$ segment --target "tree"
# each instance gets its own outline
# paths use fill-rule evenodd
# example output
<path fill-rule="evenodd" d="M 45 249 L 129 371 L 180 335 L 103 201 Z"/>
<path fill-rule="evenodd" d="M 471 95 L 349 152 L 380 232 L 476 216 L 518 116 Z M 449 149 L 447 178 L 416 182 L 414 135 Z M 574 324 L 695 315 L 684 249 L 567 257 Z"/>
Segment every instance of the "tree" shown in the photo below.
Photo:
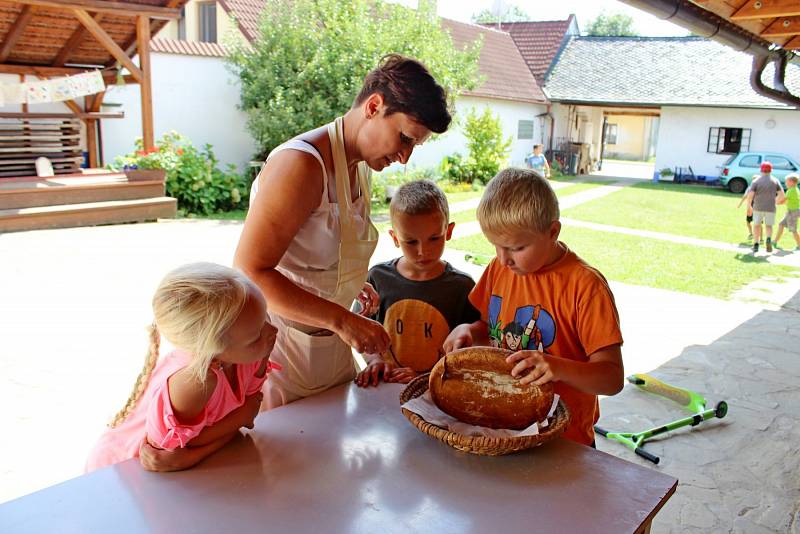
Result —
<path fill-rule="evenodd" d="M 330 121 L 350 108 L 366 75 L 384 55 L 394 52 L 417 58 L 427 66 L 438 82 L 446 88 L 452 101 L 459 92 L 474 88 L 479 81 L 476 67 L 482 42 L 477 42 L 462 51 L 456 49 L 448 33 L 441 28 L 432 3 L 422 3 L 418 11 L 377 0 L 267 0 L 260 24 L 260 36 L 250 45 L 234 46 L 229 56 L 230 65 L 241 81 L 241 108 L 248 114 L 248 128 L 258 143 L 262 158 L 279 144 L 296 135 Z"/>
<path fill-rule="evenodd" d="M 488 23 L 511 22 L 526 21 L 530 20 L 529 14 L 516 5 L 507 5 L 503 2 L 496 2 L 492 8 L 485 9 L 479 13 L 472 16 L 473 23 Z"/>
<path fill-rule="evenodd" d="M 616 13 L 608 14 L 602 11 L 596 18 L 588 24 L 587 34 L 591 36 L 638 36 L 639 34 L 634 28 L 634 22 L 631 16 L 620 13 Z"/>

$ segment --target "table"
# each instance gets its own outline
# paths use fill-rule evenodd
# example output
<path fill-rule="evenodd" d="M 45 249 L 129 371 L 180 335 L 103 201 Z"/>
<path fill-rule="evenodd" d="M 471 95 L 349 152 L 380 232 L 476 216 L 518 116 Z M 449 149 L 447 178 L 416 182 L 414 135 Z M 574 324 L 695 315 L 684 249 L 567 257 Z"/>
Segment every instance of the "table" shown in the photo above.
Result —
<path fill-rule="evenodd" d="M 0 505 L 0 532 L 255 532 L 442 532 L 473 533 L 512 532 L 585 532 L 602 533 L 647 532 L 654 516 L 676 489 L 677 479 L 561 438 L 528 451 L 500 457 L 485 457 L 459 452 L 417 431 L 400 412 L 398 398 L 403 386 L 388 383 L 365 391 L 348 384 L 258 416 L 255 429 L 194 468 L 184 472 L 160 474 L 143 471 L 135 460 L 112 466 Z"/>

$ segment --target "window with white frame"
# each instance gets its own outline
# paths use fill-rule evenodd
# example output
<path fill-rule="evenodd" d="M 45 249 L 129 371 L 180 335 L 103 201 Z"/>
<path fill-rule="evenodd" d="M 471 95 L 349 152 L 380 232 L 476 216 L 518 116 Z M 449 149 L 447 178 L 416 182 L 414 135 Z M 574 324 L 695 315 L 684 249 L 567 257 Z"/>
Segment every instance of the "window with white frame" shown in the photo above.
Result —
<path fill-rule="evenodd" d="M 517 138 L 521 140 L 528 140 L 533 139 L 534 125 L 534 121 L 530 120 L 518 120 L 518 133 Z"/>
<path fill-rule="evenodd" d="M 709 130 L 708 144 L 707 151 L 711 153 L 726 154 L 734 154 L 750 150 L 749 149 L 752 129 L 724 127 L 711 127 Z"/>

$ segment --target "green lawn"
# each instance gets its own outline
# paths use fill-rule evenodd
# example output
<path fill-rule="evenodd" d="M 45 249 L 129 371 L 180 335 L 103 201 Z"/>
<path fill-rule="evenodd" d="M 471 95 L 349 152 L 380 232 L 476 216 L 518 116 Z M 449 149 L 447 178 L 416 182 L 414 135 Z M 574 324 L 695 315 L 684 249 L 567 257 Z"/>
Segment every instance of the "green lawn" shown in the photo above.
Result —
<path fill-rule="evenodd" d="M 719 250 L 594 230 L 564 226 L 560 236 L 574 251 L 602 272 L 608 279 L 621 282 L 725 299 L 750 282 L 765 276 L 800 276 L 800 272 L 789 267 L 769 264 L 761 258 Z M 481 234 L 450 241 L 448 247 L 488 257 L 494 256 L 494 248 Z"/>
<path fill-rule="evenodd" d="M 604 184 L 611 183 L 611 181 L 597 183 L 595 182 L 576 183 L 555 190 L 557 197 L 560 198 L 583 191 L 595 188 L 600 186 Z"/>
<path fill-rule="evenodd" d="M 718 188 L 676 184 L 658 184 L 650 182 L 643 182 L 620 190 L 604 197 L 562 211 L 563 217 L 623 227 L 647 230 L 730 243 L 739 243 L 744 241 L 746 230 L 744 222 L 745 207 L 736 208 L 740 197 Z M 779 207 L 779 217 L 785 209 Z"/>

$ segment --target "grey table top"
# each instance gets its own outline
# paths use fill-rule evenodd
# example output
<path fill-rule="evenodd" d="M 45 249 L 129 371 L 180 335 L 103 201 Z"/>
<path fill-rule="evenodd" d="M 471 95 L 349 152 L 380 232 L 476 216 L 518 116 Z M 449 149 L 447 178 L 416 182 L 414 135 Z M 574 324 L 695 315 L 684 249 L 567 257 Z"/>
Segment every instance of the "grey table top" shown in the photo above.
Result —
<path fill-rule="evenodd" d="M 644 528 L 675 490 L 677 479 L 561 438 L 528 451 L 500 457 L 485 457 L 459 452 L 421 433 L 406 420 L 399 408 L 400 385 L 385 384 L 365 391 L 349 384 L 259 415 L 255 429 L 190 471 L 161 474 L 145 472 L 134 459 L 0 505 L 0 532 L 290 532 L 479 532 L 506 531 L 624 533 Z"/>

